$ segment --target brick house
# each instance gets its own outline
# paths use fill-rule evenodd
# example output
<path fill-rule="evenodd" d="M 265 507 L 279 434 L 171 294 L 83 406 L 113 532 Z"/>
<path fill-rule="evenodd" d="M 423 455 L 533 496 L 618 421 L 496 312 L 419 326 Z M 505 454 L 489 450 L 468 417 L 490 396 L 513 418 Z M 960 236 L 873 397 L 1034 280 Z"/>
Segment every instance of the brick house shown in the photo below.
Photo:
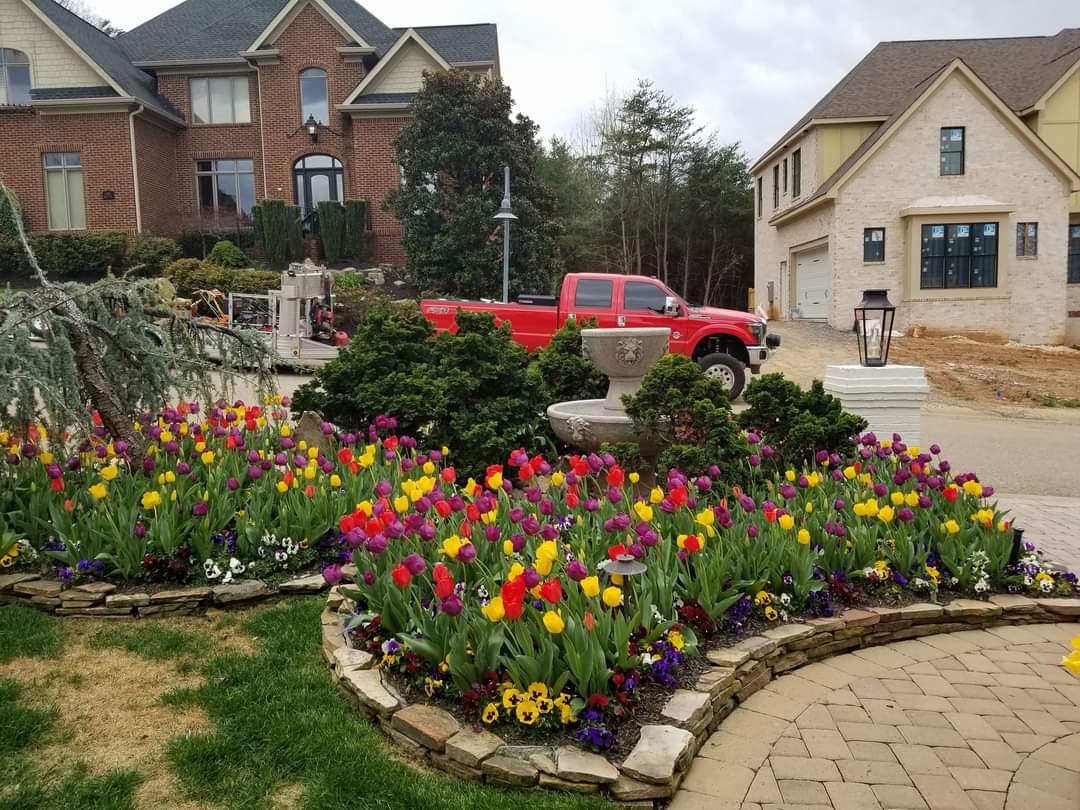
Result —
<path fill-rule="evenodd" d="M 865 288 L 887 288 L 897 308 L 897 328 L 990 333 L 1023 343 L 1080 344 L 1080 84 L 1080 29 L 1066 29 L 1054 36 L 968 40 L 881 42 L 755 163 L 755 299 L 775 318 L 820 319 L 841 330 L 853 327 L 853 310 Z"/>
<path fill-rule="evenodd" d="M 172 235 L 194 226 L 231 230 L 250 226 L 251 207 L 260 199 L 284 199 L 310 211 L 319 200 L 366 199 L 371 201 L 374 261 L 402 263 L 401 227 L 378 203 L 401 181 L 392 141 L 409 118 L 409 103 L 421 86 L 424 72 L 463 69 L 484 76 L 499 76 L 498 33 L 492 24 L 390 29 L 353 0 L 188 0 L 114 40 L 50 0 L 1 0 L 0 5 L 0 178 L 17 192 L 32 230 L 117 230 Z"/>

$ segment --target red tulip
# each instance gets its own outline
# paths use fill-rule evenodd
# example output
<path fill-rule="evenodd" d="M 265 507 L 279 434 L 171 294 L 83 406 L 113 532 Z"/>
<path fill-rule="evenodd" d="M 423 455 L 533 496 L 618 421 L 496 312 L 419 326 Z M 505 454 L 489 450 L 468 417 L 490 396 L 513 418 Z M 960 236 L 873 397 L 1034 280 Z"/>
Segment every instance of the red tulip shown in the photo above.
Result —
<path fill-rule="evenodd" d="M 625 474 L 623 470 L 616 465 L 609 470 L 607 474 L 607 480 L 609 485 L 615 487 L 621 487 L 625 480 Z"/>
<path fill-rule="evenodd" d="M 338 461 L 343 464 L 349 464 L 352 460 L 352 451 L 348 448 L 341 448 L 337 454 Z"/>
<path fill-rule="evenodd" d="M 553 604 L 559 601 L 562 595 L 561 581 L 558 579 L 551 579 L 544 583 L 540 587 L 540 593 L 543 599 Z"/>
<path fill-rule="evenodd" d="M 409 585 L 412 579 L 412 575 L 406 567 L 401 562 L 391 571 L 391 576 L 398 587 L 403 589 Z"/>
<path fill-rule="evenodd" d="M 447 500 L 439 500 L 434 505 L 436 510 L 440 517 L 447 518 L 452 512 L 452 508 L 450 504 Z"/>

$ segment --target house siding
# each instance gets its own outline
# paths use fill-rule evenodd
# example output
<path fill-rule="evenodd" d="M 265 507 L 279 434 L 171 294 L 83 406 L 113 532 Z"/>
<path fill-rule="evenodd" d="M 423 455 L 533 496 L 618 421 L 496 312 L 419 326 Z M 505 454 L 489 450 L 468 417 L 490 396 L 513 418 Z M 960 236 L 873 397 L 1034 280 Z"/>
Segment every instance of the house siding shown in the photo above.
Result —
<path fill-rule="evenodd" d="M 365 93 L 391 93 L 416 92 L 422 87 L 424 71 L 440 71 L 441 67 L 416 41 L 408 41 L 393 57 L 390 63 L 386 65 L 372 81 L 371 85 L 365 89 Z"/>
<path fill-rule="evenodd" d="M 27 53 L 31 64 L 32 86 L 36 88 L 79 87 L 103 86 L 107 82 L 74 50 L 28 7 L 20 0 L 5 0 L 0 6 L 0 47 L 11 48 Z"/>

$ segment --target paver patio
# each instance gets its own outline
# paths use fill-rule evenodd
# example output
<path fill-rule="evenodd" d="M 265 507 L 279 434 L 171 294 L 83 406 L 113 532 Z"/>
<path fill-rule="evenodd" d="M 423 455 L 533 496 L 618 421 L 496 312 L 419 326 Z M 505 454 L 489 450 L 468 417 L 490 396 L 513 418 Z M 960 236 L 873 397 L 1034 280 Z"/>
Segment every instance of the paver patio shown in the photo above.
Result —
<path fill-rule="evenodd" d="M 856 651 L 816 663 L 775 679 L 734 711 L 701 749 L 669 810 L 777 810 L 781 808 L 853 810 L 1080 810 L 1080 681 L 1059 665 L 1071 639 L 1080 633 L 1080 622 L 991 628 L 936 635 Z"/>

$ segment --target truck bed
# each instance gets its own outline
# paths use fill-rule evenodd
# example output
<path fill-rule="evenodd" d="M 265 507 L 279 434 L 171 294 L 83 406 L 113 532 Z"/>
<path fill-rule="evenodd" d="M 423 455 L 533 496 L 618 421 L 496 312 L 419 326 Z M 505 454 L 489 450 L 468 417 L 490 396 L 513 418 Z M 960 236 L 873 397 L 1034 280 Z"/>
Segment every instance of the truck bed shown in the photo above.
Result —
<path fill-rule="evenodd" d="M 421 310 L 438 331 L 456 331 L 455 315 L 458 310 L 489 312 L 495 316 L 497 323 L 507 321 L 512 324 L 514 339 L 530 351 L 548 344 L 555 331 L 562 325 L 558 307 L 535 304 L 504 303 L 443 299 L 429 299 L 420 301 Z"/>

